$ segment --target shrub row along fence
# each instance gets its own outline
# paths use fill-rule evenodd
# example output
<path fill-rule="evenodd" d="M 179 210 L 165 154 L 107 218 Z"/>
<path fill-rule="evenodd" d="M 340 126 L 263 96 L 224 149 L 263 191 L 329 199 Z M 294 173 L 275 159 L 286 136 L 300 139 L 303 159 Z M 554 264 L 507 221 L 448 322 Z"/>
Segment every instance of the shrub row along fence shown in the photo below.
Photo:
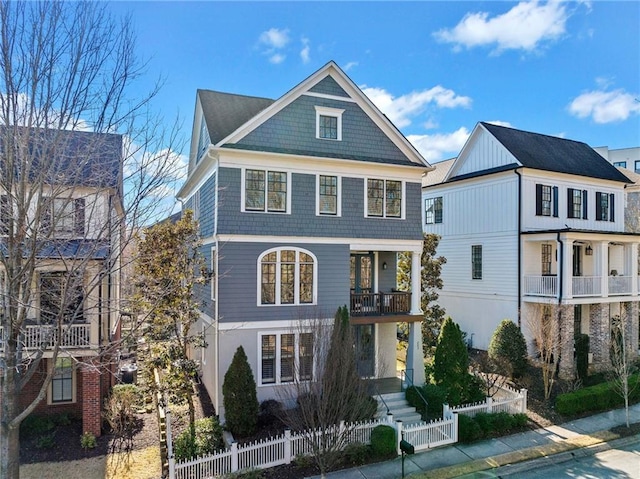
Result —
<path fill-rule="evenodd" d="M 314 441 L 340 441 L 343 447 L 350 443 L 369 444 L 372 430 L 379 425 L 388 425 L 396 429 L 396 453 L 400 454 L 400 440 L 405 439 L 418 451 L 458 442 L 458 414 L 473 416 L 479 412 L 506 412 L 513 414 L 526 412 L 527 402 L 527 391 L 523 389 L 519 391 L 503 386 L 494 398 L 486 398 L 485 402 L 451 408 L 447 404 L 443 405 L 443 419 L 427 422 L 420 422 L 405 425 L 400 421 L 394 421 L 393 416 L 389 414 L 386 418 L 358 423 L 342 423 L 334 428 L 323 431 L 309 431 L 296 433 L 286 430 L 282 436 L 241 445 L 233 443 L 230 448 L 213 454 L 182 462 L 176 462 L 171 455 L 171 440 L 169 431 L 169 479 L 200 479 L 211 478 L 247 469 L 262 469 L 290 463 L 295 457 L 312 455 Z"/>

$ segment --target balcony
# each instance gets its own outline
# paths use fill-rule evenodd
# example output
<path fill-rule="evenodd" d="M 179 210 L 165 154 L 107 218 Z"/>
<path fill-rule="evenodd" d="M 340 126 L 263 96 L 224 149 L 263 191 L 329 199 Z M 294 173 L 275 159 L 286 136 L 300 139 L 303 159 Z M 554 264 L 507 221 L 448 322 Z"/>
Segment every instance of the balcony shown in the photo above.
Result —
<path fill-rule="evenodd" d="M 628 295 L 632 293 L 632 276 L 608 276 L 608 287 L 609 295 Z"/>
<path fill-rule="evenodd" d="M 572 296 L 575 297 L 602 296 L 601 285 L 601 276 L 574 276 L 572 279 Z"/>
<path fill-rule="evenodd" d="M 532 296 L 555 297 L 557 296 L 558 288 L 557 276 L 553 275 L 527 275 L 524 279 L 524 294 Z"/>
<path fill-rule="evenodd" d="M 392 292 L 390 293 L 352 293 L 350 300 L 350 315 L 353 317 L 377 316 L 408 315 L 411 310 L 411 293 L 403 292 Z"/>
<path fill-rule="evenodd" d="M 23 349 L 32 350 L 51 347 L 57 341 L 58 335 L 58 331 L 54 326 L 40 325 L 27 325 L 23 330 L 21 340 Z M 69 349 L 86 349 L 90 348 L 91 328 L 91 324 L 83 324 L 64 325 L 62 329 L 61 347 Z M 4 351 L 4 328 L 0 326 L 0 351 Z"/>
<path fill-rule="evenodd" d="M 607 276 L 605 285 L 606 291 L 602 291 L 603 287 L 602 276 L 575 276 L 571 277 L 571 291 L 564 291 L 564 297 L 595 297 L 610 296 L 633 295 L 633 285 L 634 277 L 629 275 L 621 276 Z M 528 296 L 547 297 L 557 297 L 558 293 L 558 280 L 557 276 L 538 275 L 525 275 L 524 280 L 524 295 Z M 638 290 L 640 290 L 640 277 L 634 280 L 638 282 Z"/>

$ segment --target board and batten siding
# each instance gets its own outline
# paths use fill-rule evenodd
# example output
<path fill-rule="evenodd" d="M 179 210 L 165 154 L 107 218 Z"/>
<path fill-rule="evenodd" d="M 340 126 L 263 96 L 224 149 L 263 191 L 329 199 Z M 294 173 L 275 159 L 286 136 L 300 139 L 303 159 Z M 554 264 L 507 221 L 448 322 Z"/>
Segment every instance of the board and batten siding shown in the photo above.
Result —
<path fill-rule="evenodd" d="M 511 164 L 517 163 L 517 161 L 511 153 L 489 133 L 482 128 L 478 128 L 476 137 L 471 140 L 473 142 L 462 162 L 458 161 L 453 172 L 452 178 L 463 175 L 505 166 Z"/>
<path fill-rule="evenodd" d="M 605 181 L 579 176 L 563 175 L 558 174 L 550 175 L 525 173 L 522 180 L 523 196 L 523 210 L 522 231 L 561 229 L 568 228 L 596 231 L 612 231 L 621 232 L 625 231 L 624 216 L 624 205 L 625 201 L 624 184 Z M 540 184 L 558 187 L 558 217 L 536 215 L 536 184 Z M 587 219 L 568 218 L 568 188 L 587 190 Z M 596 220 L 596 192 L 615 194 L 614 207 L 614 222 Z"/>
<path fill-rule="evenodd" d="M 237 322 L 250 323 L 270 320 L 285 321 L 309 318 L 332 317 L 339 306 L 349 304 L 350 292 L 350 254 L 349 245 L 333 244 L 291 244 L 227 242 L 220 245 L 218 252 L 218 311 L 220 323 Z M 274 305 L 258 306 L 257 288 L 258 276 L 258 258 L 264 252 L 272 248 L 289 246 L 301 248 L 315 254 L 317 261 L 317 305 Z"/>
<path fill-rule="evenodd" d="M 364 178 L 342 177 L 342 213 L 341 217 L 331 216 L 316 216 L 316 176 L 311 174 L 293 173 L 289 190 L 292 194 L 290 214 L 257 212 L 241 212 L 241 168 L 220 167 L 219 172 L 219 198 L 217 234 L 297 236 L 314 237 L 367 238 L 409 240 L 421 239 L 422 235 L 420 224 L 420 183 L 405 182 L 405 219 L 385 218 L 364 218 Z"/>

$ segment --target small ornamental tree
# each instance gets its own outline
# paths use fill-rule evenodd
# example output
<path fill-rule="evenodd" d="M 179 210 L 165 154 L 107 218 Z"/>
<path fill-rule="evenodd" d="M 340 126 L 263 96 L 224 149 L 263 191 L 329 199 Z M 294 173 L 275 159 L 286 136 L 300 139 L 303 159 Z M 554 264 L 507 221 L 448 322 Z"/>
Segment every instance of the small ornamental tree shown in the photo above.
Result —
<path fill-rule="evenodd" d="M 439 386 L 443 386 L 448 392 L 448 399 L 451 404 L 460 404 L 463 398 L 467 397 L 469 387 L 472 382 L 469 372 L 469 360 L 467 348 L 463 338 L 463 335 L 458 324 L 453 321 L 450 317 L 447 317 L 442 325 L 435 352 L 433 368 L 433 378 L 435 383 Z"/>
<path fill-rule="evenodd" d="M 515 323 L 508 319 L 504 319 L 499 325 L 492 336 L 488 351 L 489 358 L 497 363 L 506 365 L 510 378 L 516 378 L 521 376 L 525 373 L 527 364 L 527 352 L 526 341 L 521 331 Z"/>
<path fill-rule="evenodd" d="M 225 375 L 223 385 L 223 401 L 225 412 L 226 427 L 235 435 L 239 437 L 247 437 L 254 433 L 256 429 L 259 411 L 259 405 L 257 397 L 255 380 L 246 355 L 242 346 L 239 346 Z"/>

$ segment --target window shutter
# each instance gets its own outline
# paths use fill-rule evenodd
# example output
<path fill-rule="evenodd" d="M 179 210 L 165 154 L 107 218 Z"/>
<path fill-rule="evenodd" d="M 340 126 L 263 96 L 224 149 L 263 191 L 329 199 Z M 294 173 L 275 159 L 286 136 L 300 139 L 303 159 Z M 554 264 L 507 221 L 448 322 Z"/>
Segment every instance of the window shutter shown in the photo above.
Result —
<path fill-rule="evenodd" d="M 557 186 L 554 186 L 552 190 L 553 194 L 552 200 L 553 202 L 553 215 L 554 217 L 558 217 L 558 203 L 559 191 Z"/>
<path fill-rule="evenodd" d="M 596 192 L 596 220 L 602 220 L 602 193 L 600 192 Z"/>
<path fill-rule="evenodd" d="M 540 216 L 541 214 L 542 216 L 542 184 L 536 184 L 536 215 Z"/>
<path fill-rule="evenodd" d="M 74 226 L 75 234 L 78 236 L 83 236 L 85 232 L 85 198 L 78 198 L 74 200 L 74 207 L 75 215 Z"/>
<path fill-rule="evenodd" d="M 587 198 L 588 198 L 587 194 L 587 190 L 583 190 L 582 193 L 582 201 L 583 213 L 582 215 L 583 219 L 588 219 L 588 213 Z"/>
<path fill-rule="evenodd" d="M 615 209 L 614 198 L 614 194 L 609 194 L 609 212 L 610 216 L 609 221 L 614 222 L 615 220 Z"/>
<path fill-rule="evenodd" d="M 567 191 L 568 195 L 567 196 L 567 216 L 568 218 L 572 218 L 574 217 L 573 206 L 573 195 L 574 189 L 568 187 Z"/>

